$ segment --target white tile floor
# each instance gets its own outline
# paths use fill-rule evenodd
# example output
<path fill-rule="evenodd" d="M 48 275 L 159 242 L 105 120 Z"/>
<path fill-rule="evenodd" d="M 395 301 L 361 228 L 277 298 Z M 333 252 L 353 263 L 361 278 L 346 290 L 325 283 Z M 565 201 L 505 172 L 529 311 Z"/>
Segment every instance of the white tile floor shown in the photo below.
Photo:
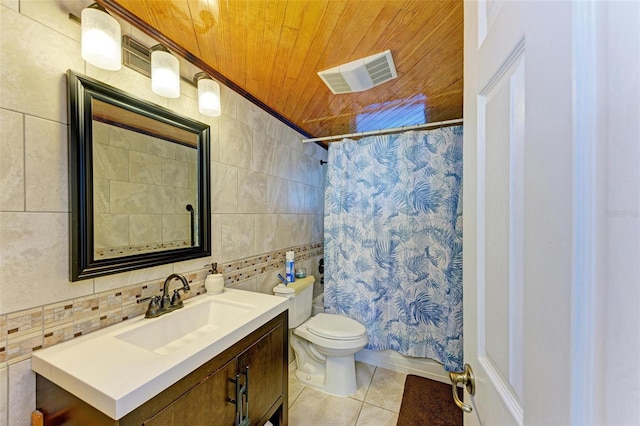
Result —
<path fill-rule="evenodd" d="M 296 378 L 294 373 L 296 366 L 295 361 L 289 365 L 289 425 L 294 426 L 359 426 L 363 425 L 390 426 L 396 426 L 401 402 L 406 374 L 397 372 L 363 363 L 356 362 L 356 366 L 358 389 L 356 393 L 348 397 L 339 397 L 326 394 L 303 385 Z"/>

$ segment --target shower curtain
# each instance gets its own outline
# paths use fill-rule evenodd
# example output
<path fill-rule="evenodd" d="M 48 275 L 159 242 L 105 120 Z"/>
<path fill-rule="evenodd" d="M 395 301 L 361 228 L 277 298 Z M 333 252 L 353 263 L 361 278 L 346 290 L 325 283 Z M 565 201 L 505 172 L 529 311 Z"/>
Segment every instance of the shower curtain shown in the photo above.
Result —
<path fill-rule="evenodd" d="M 365 324 L 369 337 L 367 349 L 380 350 L 392 349 L 407 356 L 430 358 L 442 363 L 447 371 L 462 371 L 462 126 L 432 130 L 364 138 L 358 141 L 345 140 L 339 143 L 330 144 L 325 194 L 325 307 L 327 312 L 345 315 Z"/>

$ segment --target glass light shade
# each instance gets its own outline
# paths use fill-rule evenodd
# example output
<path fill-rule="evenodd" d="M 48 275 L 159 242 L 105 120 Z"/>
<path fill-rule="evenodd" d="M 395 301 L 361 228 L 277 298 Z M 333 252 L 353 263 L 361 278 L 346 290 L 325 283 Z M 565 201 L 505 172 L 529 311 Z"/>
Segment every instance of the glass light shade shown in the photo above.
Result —
<path fill-rule="evenodd" d="M 90 64 L 103 69 L 110 70 L 120 70 L 122 63 L 121 38 L 121 31 L 119 23 L 111 16 L 102 10 L 94 8 L 85 8 L 81 14 L 81 30 L 82 58 Z"/>
<path fill-rule="evenodd" d="M 176 98 L 180 96 L 180 81 L 179 62 L 177 58 L 167 51 L 161 50 L 152 50 L 151 57 L 151 73 L 152 91 L 159 95 L 169 98 Z"/>
<path fill-rule="evenodd" d="M 216 117 L 221 116 L 220 88 L 218 83 L 211 79 L 207 78 L 200 78 L 198 81 L 198 94 L 199 112 L 205 116 Z"/>

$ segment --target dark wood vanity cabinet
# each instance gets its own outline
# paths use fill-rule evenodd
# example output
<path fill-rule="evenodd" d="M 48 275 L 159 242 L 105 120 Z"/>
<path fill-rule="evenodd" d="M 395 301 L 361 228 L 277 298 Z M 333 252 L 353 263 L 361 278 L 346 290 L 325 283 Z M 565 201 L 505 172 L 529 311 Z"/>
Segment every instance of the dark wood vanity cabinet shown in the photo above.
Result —
<path fill-rule="evenodd" d="M 255 421 L 262 426 L 271 416 L 266 416 L 277 403 L 276 395 L 281 395 L 284 389 L 286 393 L 288 381 L 288 368 L 286 362 L 288 351 L 287 347 L 283 347 L 282 342 L 287 337 L 287 326 L 279 327 L 274 329 L 245 351 L 238 358 L 238 371 L 241 375 L 240 379 L 247 379 L 242 374 L 248 374 L 249 385 L 247 385 L 249 417 L 253 423 Z M 278 368 L 273 367 L 282 365 L 285 370 L 285 374 Z"/>
<path fill-rule="evenodd" d="M 237 399 L 235 381 L 239 381 L 239 389 L 246 385 L 246 397 L 241 397 L 248 406 L 250 425 L 262 425 L 269 420 L 275 425 L 286 425 L 288 421 L 288 400 L 287 396 L 288 372 L 288 320 L 286 311 L 254 332 L 119 420 L 112 419 L 88 404 L 41 376 L 37 375 L 36 388 L 37 408 L 45 415 L 45 426 L 67 424 L 177 426 L 188 425 L 234 425 L 238 420 L 237 403 L 229 401 Z"/>
<path fill-rule="evenodd" d="M 208 377 L 149 419 L 143 422 L 144 425 L 152 426 L 177 425 L 201 425 L 212 424 L 211 419 L 215 419 L 222 425 L 234 425 L 236 411 L 233 405 L 226 398 L 232 396 L 235 388 L 228 378 L 234 377 L 236 369 L 234 361 L 231 361 L 215 373 Z"/>

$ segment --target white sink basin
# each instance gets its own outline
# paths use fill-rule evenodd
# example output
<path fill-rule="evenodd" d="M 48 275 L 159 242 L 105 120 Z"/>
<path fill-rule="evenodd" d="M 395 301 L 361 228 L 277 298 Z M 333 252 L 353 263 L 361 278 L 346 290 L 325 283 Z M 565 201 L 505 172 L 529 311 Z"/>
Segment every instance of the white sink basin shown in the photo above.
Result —
<path fill-rule="evenodd" d="M 211 296 L 202 295 L 186 301 L 183 308 L 152 319 L 146 319 L 141 316 L 33 353 L 31 369 L 92 405 L 116 421 L 150 399 L 287 309 L 288 299 L 275 296 L 240 290 L 225 290 L 222 294 Z"/>
<path fill-rule="evenodd" d="M 183 308 L 173 311 L 155 319 L 146 321 L 137 328 L 115 335 L 114 337 L 128 343 L 159 354 L 166 354 L 182 348 L 191 343 L 199 341 L 212 333 L 227 321 L 232 321 L 251 310 L 256 308 L 256 305 L 235 302 L 211 297 L 203 302 L 195 305 L 187 305 Z"/>

